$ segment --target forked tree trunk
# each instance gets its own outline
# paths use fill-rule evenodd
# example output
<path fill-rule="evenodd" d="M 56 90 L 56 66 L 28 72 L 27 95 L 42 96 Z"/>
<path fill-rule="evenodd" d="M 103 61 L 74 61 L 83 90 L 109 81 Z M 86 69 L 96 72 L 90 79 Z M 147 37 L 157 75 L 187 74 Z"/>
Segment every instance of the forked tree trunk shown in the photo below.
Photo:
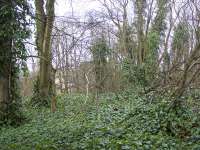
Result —
<path fill-rule="evenodd" d="M 46 12 L 44 9 L 44 1 L 42 0 L 35 0 L 36 12 L 36 21 L 37 33 L 37 37 L 36 41 L 37 47 L 40 57 L 40 67 L 39 80 L 39 84 L 40 94 L 45 97 L 48 97 L 50 93 L 50 89 L 52 85 L 49 85 L 55 81 L 51 81 L 52 77 L 51 76 L 52 69 L 51 54 L 51 37 L 54 19 L 54 4 L 55 0 L 47 0 L 46 3 Z"/>

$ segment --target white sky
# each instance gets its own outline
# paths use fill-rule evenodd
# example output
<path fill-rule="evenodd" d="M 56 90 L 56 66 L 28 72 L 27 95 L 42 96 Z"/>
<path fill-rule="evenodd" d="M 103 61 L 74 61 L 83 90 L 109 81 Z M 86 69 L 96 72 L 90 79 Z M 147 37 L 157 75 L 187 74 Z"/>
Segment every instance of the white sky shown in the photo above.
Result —
<path fill-rule="evenodd" d="M 85 16 L 85 14 L 89 11 L 90 11 L 94 9 L 98 9 L 99 7 L 98 2 L 97 2 L 94 0 L 56 0 L 55 8 L 55 12 L 56 16 L 63 16 L 67 14 L 71 13 L 72 9 L 71 6 L 71 2 L 69 1 L 73 1 L 72 2 L 73 9 L 75 16 L 79 16 L 81 17 Z"/>

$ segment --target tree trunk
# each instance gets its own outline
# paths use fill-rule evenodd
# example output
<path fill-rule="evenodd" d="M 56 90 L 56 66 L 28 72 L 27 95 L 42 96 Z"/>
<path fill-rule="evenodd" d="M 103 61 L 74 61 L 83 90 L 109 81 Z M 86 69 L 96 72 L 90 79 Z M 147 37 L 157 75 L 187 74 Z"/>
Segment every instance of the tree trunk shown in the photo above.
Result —
<path fill-rule="evenodd" d="M 137 59 L 138 63 L 138 64 L 142 64 L 144 62 L 145 52 L 145 39 L 143 29 L 144 31 L 144 17 L 143 17 L 145 5 L 145 0 L 136 0 L 137 17 L 137 24 L 136 26 L 137 30 L 138 46 L 138 55 L 137 53 L 138 61 Z"/>
<path fill-rule="evenodd" d="M 36 20 L 37 34 L 37 38 L 36 42 L 39 55 L 41 56 L 40 61 L 40 68 L 39 79 L 39 83 L 40 95 L 45 97 L 49 97 L 51 91 L 50 90 L 52 89 L 50 89 L 52 85 L 49 85 L 52 83 L 56 81 L 51 81 L 52 77 L 51 76 L 53 69 L 52 71 L 51 52 L 51 36 L 54 19 L 54 4 L 55 0 L 47 0 L 46 5 L 46 10 L 45 12 L 44 9 L 44 1 L 42 0 L 35 0 L 36 12 Z"/>
<path fill-rule="evenodd" d="M 9 105 L 12 103 L 10 95 L 10 88 L 11 70 L 12 65 L 11 62 L 11 40 L 5 38 L 4 40 L 0 40 L 1 45 L 1 49 L 4 53 L 4 55 L 8 57 L 5 57 L 4 58 L 2 63 L 1 61 L 1 65 L 2 67 L 0 71 L 0 120 L 5 120 L 7 117 L 9 109 Z"/>
<path fill-rule="evenodd" d="M 0 120 L 4 120 L 7 113 L 9 98 L 9 89 L 8 84 L 9 86 L 9 81 L 7 77 L 1 77 L 0 80 Z"/>

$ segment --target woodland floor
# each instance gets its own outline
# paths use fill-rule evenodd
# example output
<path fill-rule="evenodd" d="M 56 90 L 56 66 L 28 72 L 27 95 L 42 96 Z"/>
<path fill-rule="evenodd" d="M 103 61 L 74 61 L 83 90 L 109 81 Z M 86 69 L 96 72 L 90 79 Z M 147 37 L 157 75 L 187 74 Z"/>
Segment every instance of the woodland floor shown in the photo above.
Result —
<path fill-rule="evenodd" d="M 181 116 L 177 116 L 174 112 L 166 113 L 168 102 L 163 100 L 157 101 L 148 100 L 146 97 L 140 97 L 135 94 L 124 93 L 117 96 L 113 94 L 103 96 L 99 99 L 98 103 L 91 99 L 86 100 L 86 98 L 82 95 L 64 95 L 58 96 L 58 107 L 56 113 L 51 113 L 49 108 L 31 108 L 27 99 L 23 103 L 25 107 L 24 113 L 27 119 L 27 121 L 22 125 L 18 127 L 4 127 L 0 128 L 0 150 L 80 150 L 145 150 L 167 150 L 171 149 L 184 150 L 200 150 L 200 129 L 199 125 L 200 121 L 199 114 L 194 114 L 189 108 L 185 108 Z"/>

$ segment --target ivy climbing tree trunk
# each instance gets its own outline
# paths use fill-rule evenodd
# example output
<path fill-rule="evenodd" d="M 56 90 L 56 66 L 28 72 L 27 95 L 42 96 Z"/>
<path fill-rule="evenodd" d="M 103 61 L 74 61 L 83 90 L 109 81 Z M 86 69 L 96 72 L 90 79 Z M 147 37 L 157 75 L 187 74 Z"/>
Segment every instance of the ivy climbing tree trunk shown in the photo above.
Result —
<path fill-rule="evenodd" d="M 138 50 L 137 54 L 138 60 L 137 60 L 138 62 L 136 63 L 141 64 L 144 62 L 145 52 L 145 43 L 144 28 L 144 23 L 145 21 L 143 15 L 145 11 L 145 6 L 146 0 L 136 0 L 135 3 L 136 8 L 137 20 L 137 24 L 136 26 L 137 30 L 138 46 Z"/>
<path fill-rule="evenodd" d="M 0 72 L 0 120 L 5 120 L 7 117 L 8 112 L 8 108 L 11 102 L 10 96 L 9 95 L 10 91 L 9 86 L 9 79 L 11 74 L 10 67 L 9 67 L 11 63 L 10 60 L 11 45 L 11 43 L 7 41 L 1 39 L 0 41 L 1 45 L 0 50 L 1 48 L 1 51 L 5 52 L 5 56 L 7 56 L 6 59 L 5 57 L 1 63 L 1 66 L 2 68 Z"/>
<path fill-rule="evenodd" d="M 9 0 L 1 3 L 0 8 L 0 46 L 0 124 L 4 123 L 8 123 L 14 125 L 20 123 L 23 118 L 20 109 L 21 104 L 21 100 L 19 88 L 19 76 L 20 68 L 25 67 L 23 64 L 25 64 L 26 51 L 25 46 L 23 42 L 28 36 L 28 31 L 26 27 L 27 23 L 25 18 L 27 14 L 28 8 L 27 2 L 23 0 L 17 3 L 13 3 L 13 1 Z"/>
<path fill-rule="evenodd" d="M 53 79 L 51 76 L 53 69 L 52 70 L 51 45 L 51 37 L 54 19 L 54 6 L 55 0 L 47 0 L 46 3 L 46 10 L 44 10 L 44 1 L 42 0 L 35 0 L 36 14 L 36 26 L 37 30 L 36 43 L 38 51 L 38 53 L 40 57 L 40 63 L 39 82 L 39 95 L 42 96 L 44 101 L 48 99 L 49 95 L 50 97 L 52 93 L 53 94 L 51 89 L 54 81 L 51 80 Z M 42 104 L 50 103 L 47 101 Z"/>

